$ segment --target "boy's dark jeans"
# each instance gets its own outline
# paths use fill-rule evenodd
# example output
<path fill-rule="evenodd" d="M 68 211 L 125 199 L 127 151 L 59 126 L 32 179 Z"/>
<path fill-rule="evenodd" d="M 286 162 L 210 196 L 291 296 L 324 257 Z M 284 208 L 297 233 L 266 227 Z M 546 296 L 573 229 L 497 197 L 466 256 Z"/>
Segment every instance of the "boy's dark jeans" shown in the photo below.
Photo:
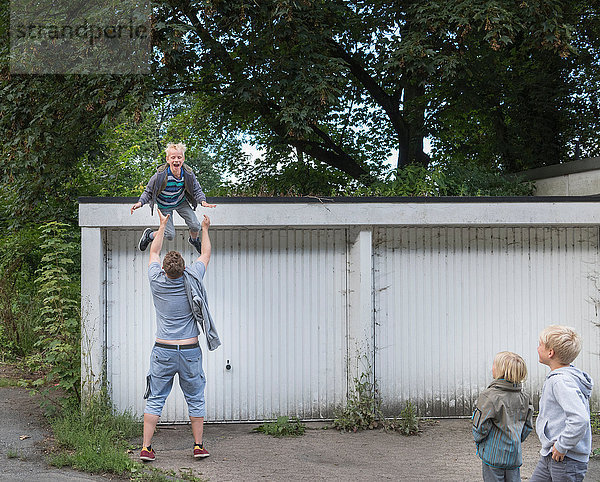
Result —
<path fill-rule="evenodd" d="M 482 462 L 482 474 L 484 482 L 521 482 L 520 472 L 520 468 L 518 467 L 514 469 L 503 469 L 491 467 L 486 464 Z"/>
<path fill-rule="evenodd" d="M 545 457 L 541 457 L 529 482 L 579 482 L 584 480 L 588 465 L 587 463 L 578 461 L 566 456 L 562 462 L 553 461 L 551 453 Z"/>

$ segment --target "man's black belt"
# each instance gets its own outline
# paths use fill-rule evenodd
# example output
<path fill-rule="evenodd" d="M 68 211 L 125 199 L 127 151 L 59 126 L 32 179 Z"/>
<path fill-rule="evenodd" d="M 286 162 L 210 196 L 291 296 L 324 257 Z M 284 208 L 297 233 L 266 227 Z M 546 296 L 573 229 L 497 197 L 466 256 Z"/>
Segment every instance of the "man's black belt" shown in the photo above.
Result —
<path fill-rule="evenodd" d="M 163 348 L 172 349 L 182 350 L 183 349 L 191 349 L 199 347 L 199 343 L 197 342 L 193 344 L 186 344 L 182 345 L 168 344 L 163 343 L 155 342 L 155 346 Z"/>

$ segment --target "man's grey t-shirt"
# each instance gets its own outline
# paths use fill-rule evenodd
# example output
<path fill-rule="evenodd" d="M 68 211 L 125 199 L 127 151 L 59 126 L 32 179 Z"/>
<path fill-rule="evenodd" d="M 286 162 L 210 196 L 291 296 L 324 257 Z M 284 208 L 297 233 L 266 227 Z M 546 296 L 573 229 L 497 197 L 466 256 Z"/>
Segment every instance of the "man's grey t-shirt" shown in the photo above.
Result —
<path fill-rule="evenodd" d="M 175 279 L 168 278 L 157 261 L 149 264 L 148 275 L 156 313 L 156 338 L 167 340 L 180 340 L 199 336 L 199 330 L 191 309 L 186 293 L 183 276 Z M 206 269 L 200 260 L 185 268 L 202 279 Z"/>

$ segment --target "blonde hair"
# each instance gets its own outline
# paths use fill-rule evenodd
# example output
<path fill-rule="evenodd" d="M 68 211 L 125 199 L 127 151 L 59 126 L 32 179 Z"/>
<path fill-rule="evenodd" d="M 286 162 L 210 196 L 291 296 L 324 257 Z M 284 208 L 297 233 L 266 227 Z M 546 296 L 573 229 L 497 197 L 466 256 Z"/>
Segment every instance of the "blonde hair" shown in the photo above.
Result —
<path fill-rule="evenodd" d="M 552 325 L 545 328 L 539 335 L 539 340 L 546 348 L 554 350 L 557 359 L 562 363 L 568 365 L 578 356 L 581 350 L 581 339 L 575 330 L 571 327 L 558 325 Z"/>
<path fill-rule="evenodd" d="M 496 354 L 493 364 L 495 368 L 495 372 L 496 378 L 501 378 L 513 383 L 521 383 L 527 378 L 527 369 L 526 364 L 521 356 L 512 352 L 504 351 Z"/>
<path fill-rule="evenodd" d="M 169 151 L 172 150 L 176 150 L 181 151 L 184 155 L 187 148 L 184 143 L 168 143 L 166 148 L 165 149 L 165 153 L 168 158 Z"/>

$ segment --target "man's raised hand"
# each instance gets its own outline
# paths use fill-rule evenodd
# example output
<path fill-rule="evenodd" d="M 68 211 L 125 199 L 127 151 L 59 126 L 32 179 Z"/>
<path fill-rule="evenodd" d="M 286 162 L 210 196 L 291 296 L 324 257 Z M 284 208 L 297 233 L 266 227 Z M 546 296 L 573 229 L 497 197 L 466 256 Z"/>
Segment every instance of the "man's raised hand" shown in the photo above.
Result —
<path fill-rule="evenodd" d="M 157 209 L 160 221 L 160 225 L 162 226 L 166 226 L 167 222 L 171 215 L 172 214 L 167 214 L 166 216 L 162 213 L 160 209 Z"/>

